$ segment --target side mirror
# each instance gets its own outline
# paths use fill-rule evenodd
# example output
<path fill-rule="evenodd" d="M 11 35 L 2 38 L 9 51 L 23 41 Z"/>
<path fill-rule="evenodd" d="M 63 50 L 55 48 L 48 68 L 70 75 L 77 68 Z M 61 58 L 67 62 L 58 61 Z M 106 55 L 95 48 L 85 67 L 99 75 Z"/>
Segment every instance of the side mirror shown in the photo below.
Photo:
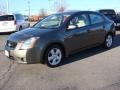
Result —
<path fill-rule="evenodd" d="M 69 25 L 67 29 L 69 30 L 74 29 L 78 28 L 77 27 L 76 25 Z"/>
<path fill-rule="evenodd" d="M 26 20 L 25 18 L 25 21 L 29 21 L 28 17 Z"/>

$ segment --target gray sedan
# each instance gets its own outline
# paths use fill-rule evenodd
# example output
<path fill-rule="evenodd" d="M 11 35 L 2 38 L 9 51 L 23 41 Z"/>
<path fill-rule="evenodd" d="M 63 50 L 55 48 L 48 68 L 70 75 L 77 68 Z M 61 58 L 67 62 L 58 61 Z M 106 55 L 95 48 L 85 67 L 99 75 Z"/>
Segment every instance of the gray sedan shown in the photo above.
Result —
<path fill-rule="evenodd" d="M 40 21 L 31 27 L 27 29 L 14 33 L 11 35 L 9 37 L 6 43 L 5 48 L 5 55 L 10 58 L 15 60 L 20 63 L 44 63 L 51 67 L 55 67 L 61 64 L 65 57 L 67 57 L 72 54 L 83 50 L 86 49 L 97 46 L 98 45 L 102 45 L 106 48 L 110 48 L 112 47 L 115 34 L 115 27 L 114 22 L 110 20 L 101 14 L 96 12 L 90 11 L 73 11 L 71 12 L 67 12 L 54 14 L 47 17 L 41 21 Z"/>

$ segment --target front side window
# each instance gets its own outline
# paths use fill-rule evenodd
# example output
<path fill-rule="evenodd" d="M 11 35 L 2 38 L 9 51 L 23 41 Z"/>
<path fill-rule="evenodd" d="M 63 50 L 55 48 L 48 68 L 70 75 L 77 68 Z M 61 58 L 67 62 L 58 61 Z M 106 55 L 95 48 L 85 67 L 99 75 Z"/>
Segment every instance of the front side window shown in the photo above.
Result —
<path fill-rule="evenodd" d="M 103 22 L 103 17 L 97 14 L 90 14 L 91 24 L 95 24 Z"/>
<path fill-rule="evenodd" d="M 86 15 L 85 14 L 81 14 L 76 16 L 71 20 L 70 19 L 70 24 L 68 25 L 74 25 L 78 27 L 78 28 L 83 27 L 89 24 L 89 22 Z"/>

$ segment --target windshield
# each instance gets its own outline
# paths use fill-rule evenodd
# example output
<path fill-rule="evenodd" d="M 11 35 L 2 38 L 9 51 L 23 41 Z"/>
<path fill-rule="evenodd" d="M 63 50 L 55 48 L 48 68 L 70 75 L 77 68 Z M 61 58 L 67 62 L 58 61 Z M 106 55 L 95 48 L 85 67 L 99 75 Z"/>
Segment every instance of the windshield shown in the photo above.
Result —
<path fill-rule="evenodd" d="M 51 15 L 47 17 L 33 26 L 35 28 L 59 28 L 61 25 L 70 15 L 66 15 L 58 14 L 56 15 Z"/>

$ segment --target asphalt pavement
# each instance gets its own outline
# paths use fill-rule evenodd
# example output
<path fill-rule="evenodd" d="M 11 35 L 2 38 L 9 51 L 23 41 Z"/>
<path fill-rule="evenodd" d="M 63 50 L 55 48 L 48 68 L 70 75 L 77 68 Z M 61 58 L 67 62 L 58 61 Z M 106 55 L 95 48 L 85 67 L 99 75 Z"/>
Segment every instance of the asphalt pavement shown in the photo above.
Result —
<path fill-rule="evenodd" d="M 107 50 L 101 47 L 97 47 L 78 53 L 73 55 L 68 58 L 66 58 L 64 63 L 59 67 L 54 68 L 50 68 L 45 65 L 39 64 L 28 64 L 30 65 L 24 64 L 19 64 L 7 58 L 4 54 L 4 45 L 6 40 L 9 35 L 0 35 L 0 82 L 0 90 L 120 90 L 120 31 L 118 31 L 116 36 L 113 48 L 109 50 Z"/>

